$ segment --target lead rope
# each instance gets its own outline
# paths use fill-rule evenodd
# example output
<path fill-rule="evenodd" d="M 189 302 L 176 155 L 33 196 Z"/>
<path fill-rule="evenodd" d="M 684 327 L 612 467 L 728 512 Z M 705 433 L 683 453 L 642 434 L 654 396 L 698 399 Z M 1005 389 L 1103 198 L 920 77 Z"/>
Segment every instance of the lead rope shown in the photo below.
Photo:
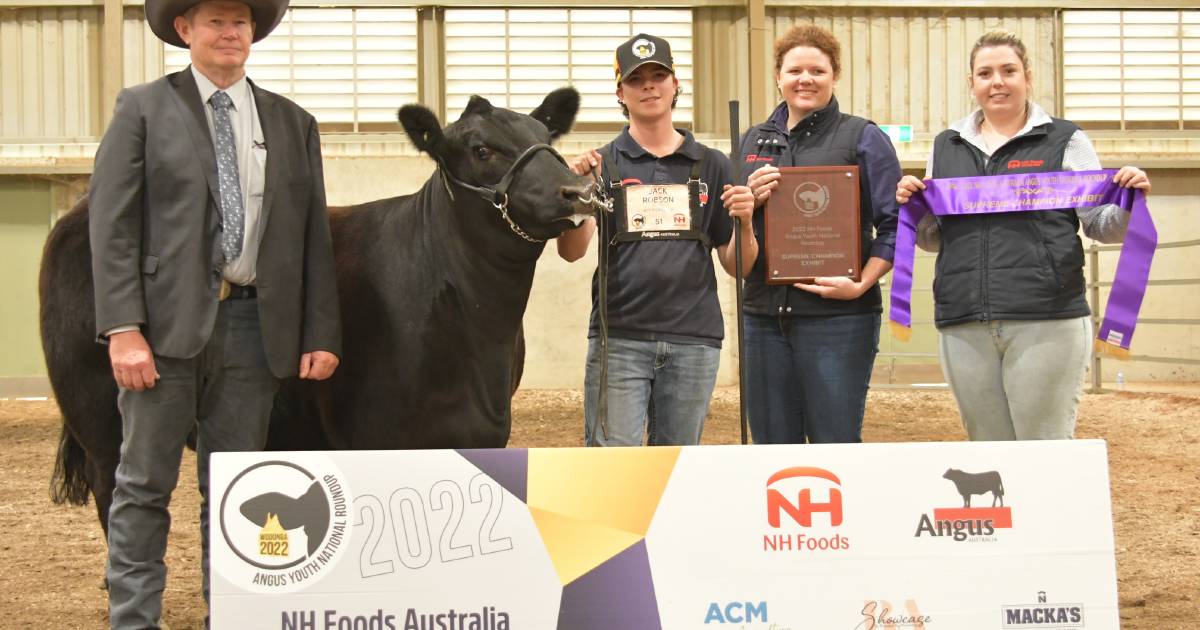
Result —
<path fill-rule="evenodd" d="M 596 216 L 598 235 L 598 297 L 599 305 L 598 314 L 601 348 L 601 364 L 597 413 L 604 442 L 609 440 L 608 423 L 608 398 L 607 394 L 608 376 L 608 327 L 607 304 L 608 260 L 608 231 L 605 210 L 609 213 L 613 213 L 613 200 L 605 194 L 602 181 L 604 160 L 602 156 L 601 164 L 593 172 L 597 194 L 604 197 L 603 203 L 597 205 Z"/>

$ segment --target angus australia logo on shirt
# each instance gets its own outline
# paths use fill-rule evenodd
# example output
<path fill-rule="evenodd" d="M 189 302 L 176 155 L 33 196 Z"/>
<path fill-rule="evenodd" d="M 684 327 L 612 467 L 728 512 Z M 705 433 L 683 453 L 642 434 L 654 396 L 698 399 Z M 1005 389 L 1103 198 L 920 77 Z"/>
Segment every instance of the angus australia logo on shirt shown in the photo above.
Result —
<path fill-rule="evenodd" d="M 1036 168 L 1044 166 L 1044 160 L 1022 160 L 1012 159 L 1007 164 L 1007 168 L 1010 170 L 1024 168 Z"/>

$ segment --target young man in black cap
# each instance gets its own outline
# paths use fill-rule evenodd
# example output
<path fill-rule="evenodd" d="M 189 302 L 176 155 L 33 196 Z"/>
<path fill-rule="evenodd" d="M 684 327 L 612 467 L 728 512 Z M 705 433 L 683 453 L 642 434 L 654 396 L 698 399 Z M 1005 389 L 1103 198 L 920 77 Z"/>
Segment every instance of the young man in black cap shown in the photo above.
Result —
<path fill-rule="evenodd" d="M 735 275 L 734 237 L 743 239 L 743 268 L 748 271 L 759 251 L 750 223 L 754 200 L 747 187 L 733 187 L 728 157 L 697 142 L 690 132 L 673 127 L 672 114 L 680 93 L 668 41 L 639 33 L 616 49 L 616 95 L 629 124 L 613 142 L 575 158 L 570 166 L 577 174 L 598 176 L 614 203 L 599 227 L 594 218 L 557 238 L 559 255 L 570 262 L 582 257 L 598 227 L 603 248 L 594 282 L 585 389 L 585 433 L 587 445 L 640 445 L 649 425 L 651 445 L 698 444 L 715 382 L 724 330 L 711 255 L 714 246 L 725 272 Z M 741 233 L 733 234 L 731 216 L 743 219 Z M 708 191 L 723 191 L 719 199 Z"/>
<path fill-rule="evenodd" d="M 287 0 L 146 0 L 147 25 L 164 42 L 190 50 L 191 65 L 184 70 L 122 91 L 97 153 L 89 190 L 90 228 L 98 336 L 108 346 L 123 424 L 123 440 L 108 524 L 110 624 L 114 628 L 159 628 L 166 571 L 164 559 L 170 519 L 167 505 L 177 482 L 182 451 L 189 432 L 196 426 L 205 598 L 208 594 L 208 457 L 211 452 L 257 450 L 264 446 L 273 398 L 282 377 L 323 379 L 331 375 L 339 362 L 341 335 L 317 125 L 312 116 L 287 99 L 254 86 L 244 75 L 251 44 L 270 33 L 287 10 Z"/>

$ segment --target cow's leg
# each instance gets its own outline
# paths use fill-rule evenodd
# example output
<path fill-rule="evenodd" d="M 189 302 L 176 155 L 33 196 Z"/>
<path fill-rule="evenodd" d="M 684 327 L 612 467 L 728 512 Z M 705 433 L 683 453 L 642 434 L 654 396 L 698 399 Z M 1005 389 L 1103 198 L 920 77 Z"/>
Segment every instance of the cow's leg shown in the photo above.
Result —
<path fill-rule="evenodd" d="M 107 542 L 108 528 L 108 517 L 112 502 L 112 495 L 115 484 L 116 460 L 104 460 L 97 458 L 89 458 L 87 472 L 87 478 L 95 503 L 98 517 Z"/>
<path fill-rule="evenodd" d="M 88 465 L 86 471 L 87 478 L 96 505 L 98 518 L 107 540 L 109 525 L 109 514 L 113 499 L 113 493 L 116 483 L 116 472 L 120 458 L 121 434 L 121 419 L 120 412 L 116 404 L 114 390 L 110 404 L 103 407 L 104 411 L 95 414 L 98 420 L 92 428 L 93 436 L 88 446 Z"/>
<path fill-rule="evenodd" d="M 104 534 L 105 545 L 107 548 L 108 534 L 108 519 L 112 501 L 113 490 L 115 486 L 116 459 L 104 459 L 89 457 L 86 474 L 96 507 L 98 517 Z M 102 575 L 100 589 L 108 590 L 108 582 L 107 575 Z"/>

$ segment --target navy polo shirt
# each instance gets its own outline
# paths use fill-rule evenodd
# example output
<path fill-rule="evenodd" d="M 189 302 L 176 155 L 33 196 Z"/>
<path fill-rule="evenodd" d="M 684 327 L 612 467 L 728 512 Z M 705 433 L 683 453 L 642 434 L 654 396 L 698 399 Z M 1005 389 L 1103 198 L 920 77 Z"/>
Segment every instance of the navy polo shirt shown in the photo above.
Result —
<path fill-rule="evenodd" d="M 640 340 L 700 344 L 719 347 L 725 331 L 716 289 L 715 267 L 711 254 L 712 248 L 728 243 L 732 235 L 731 221 L 720 199 L 723 187 L 731 182 L 731 166 L 726 155 L 700 144 L 687 130 L 679 130 L 684 136 L 684 142 L 673 154 L 658 158 L 644 150 L 632 137 L 627 127 L 611 144 L 620 176 L 626 185 L 647 184 L 686 184 L 694 163 L 701 160 L 701 224 L 695 227 L 709 235 L 711 246 L 695 240 L 635 241 L 608 245 L 608 325 L 610 337 Z M 598 319 L 599 273 L 593 276 L 590 336 L 599 336 Z M 608 171 L 609 148 L 599 150 L 605 157 L 604 184 L 609 195 L 623 194 L 620 188 L 613 189 L 610 183 L 616 176 Z M 619 228 L 615 213 L 606 215 L 608 234 L 613 235 Z"/>

